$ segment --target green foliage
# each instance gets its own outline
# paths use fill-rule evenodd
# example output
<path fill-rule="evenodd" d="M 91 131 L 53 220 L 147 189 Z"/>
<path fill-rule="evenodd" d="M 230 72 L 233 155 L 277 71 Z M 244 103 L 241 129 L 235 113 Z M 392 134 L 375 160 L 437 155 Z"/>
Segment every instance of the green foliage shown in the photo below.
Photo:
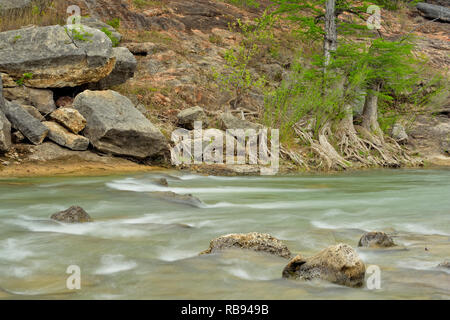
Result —
<path fill-rule="evenodd" d="M 105 33 L 109 38 L 111 40 L 112 44 L 113 47 L 117 47 L 120 42 L 112 33 L 108 28 L 104 27 L 100 29 L 102 30 L 101 31 Z"/>
<path fill-rule="evenodd" d="M 31 73 L 24 73 L 21 78 L 17 79 L 15 82 L 20 86 L 22 86 L 24 84 L 25 80 L 32 79 L 33 75 L 33 73 L 29 72 Z"/>
<path fill-rule="evenodd" d="M 69 28 L 65 27 L 66 32 L 71 36 L 73 40 L 84 41 L 93 41 L 88 38 L 90 38 L 94 35 L 88 32 L 85 32 L 83 27 L 81 26 L 79 31 L 77 28 L 67 29 Z"/>
<path fill-rule="evenodd" d="M 112 27 L 117 30 L 120 28 L 120 18 L 114 18 L 110 20 L 106 22 L 106 23 Z"/>
<path fill-rule="evenodd" d="M 244 37 L 237 48 L 227 49 L 224 56 L 225 62 L 224 70 L 220 72 L 214 69 L 213 70 L 214 79 L 218 82 L 222 90 L 234 93 L 236 98 L 235 100 L 236 104 L 241 97 L 246 95 L 252 88 L 262 88 L 266 82 L 266 78 L 250 71 L 250 67 L 260 52 L 263 43 L 271 42 L 273 39 L 272 27 L 276 20 L 273 16 L 263 14 L 263 16 L 254 20 L 254 23 L 250 24 L 243 23 L 239 18 L 236 23 L 230 25 L 230 29 L 239 29 Z"/>

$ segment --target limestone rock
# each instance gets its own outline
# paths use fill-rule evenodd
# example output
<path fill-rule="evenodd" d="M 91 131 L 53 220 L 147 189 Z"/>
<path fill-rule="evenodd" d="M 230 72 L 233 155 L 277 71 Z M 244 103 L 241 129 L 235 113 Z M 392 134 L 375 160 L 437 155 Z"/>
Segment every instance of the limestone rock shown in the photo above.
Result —
<path fill-rule="evenodd" d="M 116 61 L 113 69 L 111 73 L 106 77 L 102 79 L 97 83 L 89 85 L 91 89 L 106 89 L 111 87 L 117 85 L 121 84 L 127 81 L 128 79 L 133 77 L 137 66 L 137 62 L 133 55 L 127 48 L 123 47 L 117 47 L 112 49 L 112 55 Z"/>
<path fill-rule="evenodd" d="M 353 287 L 358 287 L 363 286 L 365 274 L 365 265 L 353 248 L 343 243 L 331 246 L 321 251 L 312 257 L 304 258 L 301 254 L 292 259 L 283 270 L 282 275 L 285 278 L 304 280 L 320 279 L 332 282 L 338 284 Z"/>
<path fill-rule="evenodd" d="M 199 254 L 207 254 L 216 252 L 216 251 L 233 248 L 246 249 L 260 252 L 264 252 L 282 257 L 287 259 L 291 258 L 291 253 L 287 247 L 281 241 L 270 235 L 254 232 L 244 234 L 230 234 L 218 237 L 212 240 L 208 249 Z"/>
<path fill-rule="evenodd" d="M 173 192 L 167 191 L 159 191 L 157 192 L 152 192 L 150 195 L 154 197 L 158 198 L 171 202 L 177 203 L 184 204 L 195 207 L 202 207 L 203 205 L 202 201 L 199 199 L 190 194 L 178 194 Z"/>
<path fill-rule="evenodd" d="M 390 236 L 383 232 L 377 231 L 373 231 L 375 232 L 367 232 L 363 234 L 359 241 L 358 246 L 359 247 L 372 247 L 376 248 L 385 247 L 390 247 L 395 246 L 395 244 L 393 240 Z"/>
<path fill-rule="evenodd" d="M 450 22 L 450 9 L 446 7 L 420 2 L 416 6 L 419 11 L 426 17 L 432 19 L 438 19 L 444 22 Z"/>
<path fill-rule="evenodd" d="M 22 79 L 24 84 L 29 87 L 42 88 L 72 87 L 87 83 L 97 82 L 108 75 L 114 67 L 115 59 L 111 57 L 112 51 L 111 40 L 101 31 L 87 27 L 78 31 L 78 36 L 62 26 L 55 25 L 42 27 L 31 27 L 15 30 L 0 33 L 0 71 L 6 73 L 14 79 Z"/>
<path fill-rule="evenodd" d="M 42 123 L 49 129 L 48 138 L 59 145 L 66 147 L 72 150 L 78 151 L 82 151 L 87 150 L 89 144 L 89 140 L 87 138 L 70 132 L 59 124 L 55 122 L 46 121 Z"/>
<path fill-rule="evenodd" d="M 56 213 L 51 216 L 51 219 L 62 222 L 69 223 L 75 223 L 92 222 L 92 220 L 88 213 L 82 208 L 78 206 L 71 206 L 71 207 L 63 211 Z"/>
<path fill-rule="evenodd" d="M 229 129 L 253 129 L 257 131 L 263 127 L 262 125 L 245 120 L 240 119 L 234 116 L 229 112 L 225 112 L 220 115 L 220 120 L 222 124 L 224 130 Z"/>
<path fill-rule="evenodd" d="M 200 106 L 196 106 L 194 107 L 188 108 L 181 111 L 177 114 L 178 122 L 179 125 L 187 129 L 194 129 L 194 122 L 197 121 L 201 121 L 204 128 L 208 126 L 206 115 L 203 109 L 204 108 L 198 107 Z"/>
<path fill-rule="evenodd" d="M 87 90 L 76 96 L 73 106 L 86 118 L 87 124 L 83 134 L 90 140 L 94 147 L 100 151 L 117 155 L 131 156 L 142 159 L 160 154 L 168 150 L 168 144 L 165 138 L 156 126 L 155 126 L 137 110 L 129 99 L 112 90 L 100 91 L 93 91 Z"/>
<path fill-rule="evenodd" d="M 48 129 L 38 120 L 30 114 L 23 108 L 19 105 L 6 100 L 2 110 L 10 122 L 12 127 L 20 131 L 28 140 L 34 144 L 40 144 L 44 140 L 48 133 Z"/>
<path fill-rule="evenodd" d="M 53 99 L 53 93 L 51 90 L 30 88 L 23 86 L 18 86 L 20 87 L 6 88 L 4 90 L 4 95 L 6 99 L 16 102 L 23 105 L 31 105 L 35 107 L 43 114 L 47 114 L 51 112 L 56 109 L 55 103 Z"/>
<path fill-rule="evenodd" d="M 86 119 L 80 114 L 78 110 L 71 108 L 61 108 L 56 110 L 50 114 L 50 118 L 62 125 L 73 133 L 77 134 L 85 128 L 86 124 Z"/>

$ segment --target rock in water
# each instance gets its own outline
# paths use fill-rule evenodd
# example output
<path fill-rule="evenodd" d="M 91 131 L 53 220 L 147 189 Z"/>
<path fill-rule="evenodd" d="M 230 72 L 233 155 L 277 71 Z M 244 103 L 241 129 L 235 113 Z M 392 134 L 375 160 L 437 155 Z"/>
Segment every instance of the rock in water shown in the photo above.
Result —
<path fill-rule="evenodd" d="M 2 110 L 10 122 L 13 127 L 21 132 L 28 140 L 34 144 L 40 144 L 44 140 L 48 133 L 47 127 L 42 124 L 39 120 L 34 117 L 19 105 L 6 100 Z"/>
<path fill-rule="evenodd" d="M 56 106 L 53 97 L 53 93 L 51 90 L 30 88 L 23 86 L 17 86 L 19 87 L 8 88 L 4 90 L 4 94 L 6 99 L 16 102 L 23 105 L 31 105 L 38 109 L 40 113 L 44 114 L 44 115 L 49 113 L 56 109 Z"/>
<path fill-rule="evenodd" d="M 129 99 L 112 90 L 100 91 L 93 91 L 87 90 L 76 96 L 73 105 L 86 119 L 87 123 L 83 133 L 90 140 L 94 147 L 100 151 L 116 155 L 131 156 L 137 158 L 142 159 L 160 154 L 168 150 L 168 145 L 167 141 L 158 128 L 154 125 L 137 110 Z"/>
<path fill-rule="evenodd" d="M 299 255 L 292 259 L 283 270 L 282 275 L 285 278 L 304 280 L 322 279 L 334 283 L 351 287 L 358 287 L 363 286 L 365 274 L 365 265 L 353 248 L 348 245 L 342 243 L 337 245 L 331 246 L 323 250 L 314 256 L 306 258 Z"/>
<path fill-rule="evenodd" d="M 442 6 L 436 5 L 421 2 L 417 4 L 417 9 L 426 17 L 432 19 L 438 19 L 444 22 L 450 22 L 450 9 Z"/>
<path fill-rule="evenodd" d="M 167 191 L 168 192 L 162 191 L 158 191 L 156 192 L 152 192 L 151 195 L 171 202 L 189 205 L 195 207 L 201 207 L 204 205 L 201 200 L 195 197 L 190 194 L 177 194 L 173 192 Z"/>
<path fill-rule="evenodd" d="M 71 108 L 60 108 L 50 114 L 50 118 L 51 118 L 68 129 L 73 133 L 77 134 L 85 128 L 86 124 L 86 119 L 80 114 L 78 110 Z"/>
<path fill-rule="evenodd" d="M 375 232 L 367 232 L 363 234 L 359 241 L 358 246 L 359 247 L 370 247 L 374 248 L 389 247 L 395 246 L 395 244 L 393 240 L 390 236 L 383 232 L 377 231 L 373 231 Z"/>
<path fill-rule="evenodd" d="M 157 179 L 152 180 L 157 184 L 161 186 L 168 187 L 168 182 L 166 178 L 161 178 Z"/>
<path fill-rule="evenodd" d="M 112 48 L 112 55 L 116 60 L 114 68 L 110 74 L 106 77 L 102 79 L 97 83 L 89 85 L 91 89 L 106 89 L 119 84 L 125 83 L 128 79 L 133 77 L 137 66 L 137 62 L 135 58 L 131 52 L 127 48 L 123 47 Z"/>
<path fill-rule="evenodd" d="M 0 71 L 6 73 L 14 79 L 21 79 L 24 84 L 29 87 L 42 88 L 72 87 L 87 83 L 97 82 L 108 75 L 114 67 L 115 60 L 112 56 L 112 43 L 105 33 L 85 26 L 75 37 L 66 27 L 55 25 L 53 26 L 24 28 L 0 33 Z"/>
<path fill-rule="evenodd" d="M 66 147 L 72 150 L 79 151 L 83 151 L 88 149 L 89 143 L 89 139 L 80 135 L 77 135 L 68 131 L 62 126 L 55 122 L 46 121 L 42 123 L 49 129 L 48 138 L 59 145 Z"/>
<path fill-rule="evenodd" d="M 208 125 L 206 116 L 204 111 L 203 108 L 199 107 L 200 106 L 196 106 L 181 111 L 177 114 L 178 122 L 180 126 L 190 130 L 194 129 L 194 122 L 197 121 L 202 121 L 202 124 L 204 128 Z"/>
<path fill-rule="evenodd" d="M 437 267 L 441 268 L 450 269 L 450 260 L 446 260 L 444 261 L 437 266 Z"/>
<path fill-rule="evenodd" d="M 51 216 L 51 219 L 62 222 L 71 223 L 75 223 L 92 222 L 92 220 L 88 213 L 82 208 L 78 206 L 71 206 L 71 207 L 63 211 L 56 213 Z"/>
<path fill-rule="evenodd" d="M 245 249 L 272 254 L 278 256 L 288 259 L 291 258 L 291 253 L 287 247 L 279 240 L 269 234 L 265 234 L 254 232 L 244 234 L 230 234 L 219 237 L 212 240 L 208 249 L 199 254 L 209 254 L 221 250 L 233 248 Z"/>

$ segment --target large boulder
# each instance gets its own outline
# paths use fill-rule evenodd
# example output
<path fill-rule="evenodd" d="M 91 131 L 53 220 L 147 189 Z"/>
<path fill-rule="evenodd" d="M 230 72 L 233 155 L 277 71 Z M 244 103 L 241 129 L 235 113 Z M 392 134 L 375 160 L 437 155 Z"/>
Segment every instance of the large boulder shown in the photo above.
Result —
<path fill-rule="evenodd" d="M 62 222 L 69 223 L 75 223 L 92 222 L 92 220 L 88 213 L 82 208 L 78 206 L 71 206 L 71 207 L 63 211 L 56 213 L 51 216 L 51 219 Z"/>
<path fill-rule="evenodd" d="M 86 124 L 86 119 L 80 114 L 78 110 L 71 108 L 59 108 L 50 114 L 50 118 L 62 125 L 73 133 L 77 134 L 85 128 Z"/>
<path fill-rule="evenodd" d="M 204 112 L 203 108 L 199 107 L 200 106 L 196 106 L 194 107 L 188 108 L 181 111 L 177 114 L 178 124 L 182 127 L 190 130 L 194 129 L 194 122 L 197 121 L 201 121 L 202 123 L 202 127 L 206 128 L 208 124 L 205 112 Z"/>
<path fill-rule="evenodd" d="M 89 85 L 91 89 L 106 89 L 111 87 L 117 85 L 121 84 L 127 81 L 128 79 L 133 77 L 137 66 L 137 62 L 135 58 L 131 52 L 127 48 L 123 47 L 118 47 L 112 49 L 112 55 L 116 60 L 114 68 L 110 74 L 106 77 L 102 79 L 97 83 Z"/>
<path fill-rule="evenodd" d="M 383 232 L 377 231 L 373 231 L 375 232 L 367 232 L 363 234 L 359 241 L 358 246 L 359 247 L 370 247 L 375 248 L 390 247 L 395 246 L 395 244 L 393 240 L 390 236 Z"/>
<path fill-rule="evenodd" d="M 75 134 L 70 132 L 66 129 L 57 123 L 49 121 L 46 121 L 42 123 L 49 129 L 48 138 L 59 145 L 77 151 L 83 151 L 88 149 L 89 143 L 89 139 L 80 135 Z"/>
<path fill-rule="evenodd" d="M 53 97 L 53 93 L 51 90 L 30 88 L 23 86 L 16 86 L 18 87 L 6 88 L 4 90 L 4 95 L 7 100 L 16 102 L 20 104 L 31 105 L 37 108 L 44 115 L 49 113 L 56 109 L 56 106 Z"/>
<path fill-rule="evenodd" d="M 0 33 L 0 71 L 6 73 L 16 80 L 20 79 L 22 83 L 29 87 L 40 88 L 72 87 L 87 83 L 97 82 L 108 75 L 114 67 L 115 60 L 112 56 L 112 43 L 105 33 L 98 30 L 87 27 L 77 31 L 69 31 L 66 27 L 55 25 L 43 27 L 31 27 L 15 30 Z"/>
<path fill-rule="evenodd" d="M 283 278 L 306 280 L 320 279 L 332 282 L 338 284 L 353 287 L 358 287 L 363 286 L 365 274 L 365 265 L 353 248 L 346 244 L 341 243 L 327 248 L 312 257 L 305 258 L 301 255 L 297 256 L 290 261 L 284 269 L 282 273 Z"/>
<path fill-rule="evenodd" d="M 100 91 L 93 91 L 87 90 L 76 96 L 73 105 L 86 119 L 87 123 L 83 133 L 90 140 L 94 147 L 100 151 L 117 155 L 129 156 L 141 159 L 157 155 L 168 150 L 168 146 L 167 141 L 157 127 L 155 126 L 137 110 L 129 99 L 112 90 Z"/>
<path fill-rule="evenodd" d="M 450 8 L 445 7 L 437 5 L 420 2 L 416 6 L 419 11 L 427 18 L 440 20 L 444 22 L 450 22 Z"/>
<path fill-rule="evenodd" d="M 34 117 L 18 104 L 5 100 L 2 110 L 10 122 L 12 127 L 20 131 L 28 140 L 34 144 L 40 144 L 44 140 L 48 133 L 47 127 L 42 124 L 39 120 Z"/>
<path fill-rule="evenodd" d="M 230 234 L 218 237 L 212 240 L 208 249 L 200 253 L 201 255 L 213 253 L 221 250 L 234 248 L 251 250 L 259 252 L 263 252 L 282 257 L 287 259 L 291 258 L 291 253 L 285 244 L 269 234 L 265 234 L 254 232 L 244 234 Z"/>

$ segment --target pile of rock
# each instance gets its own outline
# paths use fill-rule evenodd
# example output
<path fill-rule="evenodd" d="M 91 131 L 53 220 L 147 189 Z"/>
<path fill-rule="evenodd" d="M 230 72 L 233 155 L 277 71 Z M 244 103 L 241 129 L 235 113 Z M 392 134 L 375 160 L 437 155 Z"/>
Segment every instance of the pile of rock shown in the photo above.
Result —
<path fill-rule="evenodd" d="M 95 28 L 103 28 L 105 24 L 91 19 L 85 22 L 92 27 L 83 26 L 81 30 L 74 32 L 63 26 L 32 27 L 0 33 L 0 48 L 0 152 L 8 152 L 14 143 L 30 143 L 37 145 L 47 139 L 59 145 L 75 151 L 87 150 L 90 144 L 97 150 L 108 154 L 132 157 L 142 159 L 165 152 L 168 147 L 165 137 L 147 118 L 138 111 L 130 100 L 116 92 L 104 89 L 123 83 L 133 76 L 136 68 L 136 59 L 126 47 L 113 48 L 110 38 L 103 32 Z M 54 91 L 58 88 L 75 88 L 86 88 L 92 89 L 83 91 L 75 97 L 59 97 L 57 104 L 54 99 Z M 116 32 L 115 37 L 120 39 L 120 35 Z"/>

